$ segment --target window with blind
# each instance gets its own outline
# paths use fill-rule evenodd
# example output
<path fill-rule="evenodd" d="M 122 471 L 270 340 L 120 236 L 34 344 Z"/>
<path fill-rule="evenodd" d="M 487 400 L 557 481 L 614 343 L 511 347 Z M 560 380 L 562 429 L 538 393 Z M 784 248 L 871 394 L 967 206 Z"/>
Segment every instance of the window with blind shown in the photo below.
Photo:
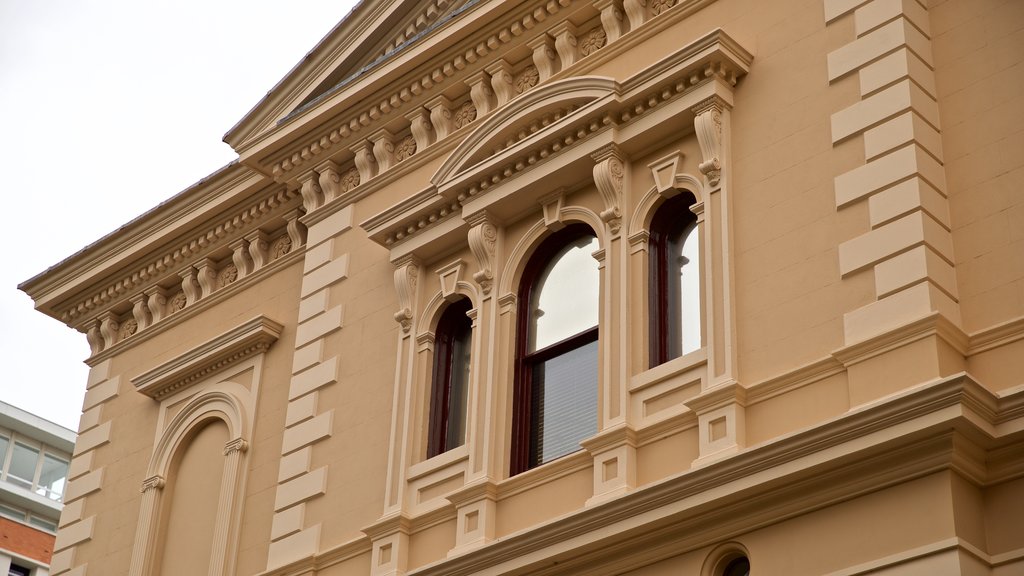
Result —
<path fill-rule="evenodd" d="M 471 300 L 463 298 L 448 305 L 439 320 L 435 336 L 434 363 L 427 458 L 435 456 L 464 444 L 466 440 L 467 412 L 471 356 L 472 323 L 467 314 L 471 308 Z"/>
<path fill-rule="evenodd" d="M 659 208 L 651 221 L 649 246 L 650 262 L 650 367 L 656 366 L 701 348 L 700 252 L 698 228 L 695 215 L 689 209 L 695 200 L 689 192 L 683 192 L 666 201 Z"/>
<path fill-rule="evenodd" d="M 577 224 L 565 228 L 547 238 L 539 247 L 525 268 L 519 294 L 518 333 L 513 441 L 510 471 L 513 475 L 579 450 L 581 441 L 597 432 L 599 272 L 598 264 L 591 254 L 598 249 L 597 238 L 588 226 Z"/>

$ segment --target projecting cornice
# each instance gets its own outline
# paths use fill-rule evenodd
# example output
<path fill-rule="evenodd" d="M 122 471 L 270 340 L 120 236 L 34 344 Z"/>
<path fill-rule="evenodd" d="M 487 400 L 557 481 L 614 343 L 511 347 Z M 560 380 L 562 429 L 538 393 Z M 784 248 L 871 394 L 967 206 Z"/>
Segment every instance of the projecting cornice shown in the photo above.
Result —
<path fill-rule="evenodd" d="M 748 71 L 752 56 L 721 30 L 714 30 L 622 83 L 600 77 L 570 77 L 552 82 L 519 96 L 475 126 L 432 177 L 433 187 L 361 223 L 372 239 L 383 246 L 393 249 L 430 230 L 460 228 L 465 217 L 493 207 L 509 193 L 504 183 L 528 175 L 531 185 L 517 185 L 517 205 L 536 200 L 556 187 L 589 180 L 594 161 L 592 155 L 611 145 L 638 150 L 664 135 L 666 130 L 678 132 L 692 130 L 693 108 L 712 98 L 731 105 L 733 85 Z"/>
<path fill-rule="evenodd" d="M 279 337 L 283 329 L 282 325 L 263 316 L 259 316 L 151 370 L 132 379 L 132 383 L 139 392 L 152 398 L 159 400 L 200 380 L 256 354 L 265 352 Z"/>

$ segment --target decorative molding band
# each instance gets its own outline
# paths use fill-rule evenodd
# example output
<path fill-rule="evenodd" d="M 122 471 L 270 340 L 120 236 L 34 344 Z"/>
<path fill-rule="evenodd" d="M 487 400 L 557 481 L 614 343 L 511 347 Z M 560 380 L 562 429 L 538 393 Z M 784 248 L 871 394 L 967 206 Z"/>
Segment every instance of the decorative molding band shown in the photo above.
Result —
<path fill-rule="evenodd" d="M 212 306 L 258 282 L 262 278 L 293 264 L 301 258 L 304 253 L 304 249 L 299 249 L 288 253 L 262 267 L 243 279 L 223 287 L 215 292 L 208 298 L 201 300 L 192 306 L 186 307 L 163 318 L 159 322 L 155 322 L 145 329 L 119 340 L 112 346 L 92 355 L 85 361 L 87 365 L 94 366 L 180 324 Z"/>
<path fill-rule="evenodd" d="M 531 530 L 504 537 L 488 546 L 417 570 L 419 576 L 457 576 L 489 571 L 550 575 L 574 572 L 585 561 L 587 573 L 598 576 L 617 574 L 629 567 L 652 562 L 720 541 L 724 534 L 703 534 L 699 528 L 718 518 L 743 518 L 743 522 L 733 523 L 730 533 L 741 533 L 849 499 L 850 494 L 874 491 L 943 469 L 958 468 L 974 449 L 964 438 L 985 437 L 975 421 L 948 407 L 964 407 L 985 421 L 999 420 L 1011 399 L 994 395 L 963 374 L 927 384 L 853 411 L 809 429 L 749 448 L 739 453 Z M 687 501 L 691 494 L 708 494 L 714 487 L 720 498 L 698 514 Z M 603 549 L 598 540 L 620 532 L 634 535 Z M 562 551 L 570 540 L 574 551 L 593 543 L 595 554 L 573 556 Z M 760 482 L 753 488 L 741 479 L 772 474 L 778 482 Z M 908 427 L 920 429 L 922 434 L 876 434 L 898 426 L 904 433 Z M 997 437 L 977 449 L 996 450 L 1005 440 Z M 507 494 L 502 487 L 499 483 L 499 498 Z"/>
<path fill-rule="evenodd" d="M 127 295 L 147 282 L 152 282 L 181 266 L 186 259 L 207 254 L 213 249 L 237 238 L 242 230 L 248 230 L 269 217 L 284 212 L 292 207 L 298 196 L 298 191 L 284 189 L 278 191 L 250 205 L 221 221 L 209 226 L 203 233 L 174 246 L 155 260 L 107 286 L 85 299 L 62 310 L 60 316 L 62 321 L 71 324 L 92 312 Z"/>
<path fill-rule="evenodd" d="M 131 380 L 138 391 L 152 398 L 159 400 L 176 391 L 192 384 L 232 364 L 256 354 L 265 352 L 282 333 L 284 326 L 263 316 L 259 316 Z"/>

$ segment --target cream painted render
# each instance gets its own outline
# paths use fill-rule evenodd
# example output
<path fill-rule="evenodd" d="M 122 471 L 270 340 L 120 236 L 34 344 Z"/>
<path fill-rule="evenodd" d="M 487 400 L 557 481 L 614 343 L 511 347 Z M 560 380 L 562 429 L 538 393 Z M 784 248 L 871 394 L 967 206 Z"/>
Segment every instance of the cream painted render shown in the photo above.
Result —
<path fill-rule="evenodd" d="M 178 568 L 224 575 L 720 574 L 729 560 L 746 555 L 757 574 L 1017 574 L 1024 567 L 1024 296 L 1024 4 L 1010 0 L 553 0 L 542 2 L 365 1 L 225 136 L 240 158 L 116 233 L 21 285 L 40 309 L 86 335 L 93 350 L 78 444 L 51 574 L 166 574 Z M 576 453 L 510 477 L 517 296 L 525 264 L 542 238 L 577 221 L 594 229 L 600 273 L 598 431 Z M 649 366 L 649 232 L 654 211 L 681 190 L 693 194 L 701 247 L 702 347 L 659 366 Z M 432 458 L 425 458 L 435 326 L 446 303 L 462 296 L 472 301 L 473 340 L 466 444 Z M 199 535 L 211 550 L 176 566 L 167 554 Z M 181 533 L 180 517 L 197 517 L 196 534 Z"/>

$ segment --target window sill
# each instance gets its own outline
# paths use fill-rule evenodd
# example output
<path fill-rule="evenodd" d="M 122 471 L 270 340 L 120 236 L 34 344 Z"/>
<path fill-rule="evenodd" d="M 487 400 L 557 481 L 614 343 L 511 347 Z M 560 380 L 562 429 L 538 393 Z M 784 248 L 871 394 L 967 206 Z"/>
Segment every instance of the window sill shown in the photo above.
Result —
<path fill-rule="evenodd" d="M 593 467 L 593 456 L 582 448 L 577 451 L 513 476 L 498 485 L 499 499 L 512 496 L 588 468 Z"/>
<path fill-rule="evenodd" d="M 630 382 L 629 391 L 635 393 L 654 385 L 684 373 L 695 368 L 706 365 L 707 361 L 707 355 L 706 348 L 702 348 L 647 370 L 632 377 Z"/>
<path fill-rule="evenodd" d="M 413 481 L 419 479 L 455 464 L 468 459 L 468 446 L 464 443 L 463 445 L 452 449 L 436 456 L 409 466 L 407 473 L 407 481 Z"/>

